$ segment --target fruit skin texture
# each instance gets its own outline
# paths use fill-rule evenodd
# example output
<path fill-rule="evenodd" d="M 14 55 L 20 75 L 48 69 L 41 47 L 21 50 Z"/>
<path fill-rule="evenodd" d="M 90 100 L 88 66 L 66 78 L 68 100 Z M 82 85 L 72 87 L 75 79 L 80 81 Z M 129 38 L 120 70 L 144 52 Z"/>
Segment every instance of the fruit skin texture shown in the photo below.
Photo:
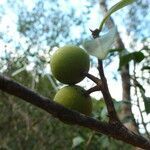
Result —
<path fill-rule="evenodd" d="M 53 55 L 50 62 L 51 69 L 52 73 L 56 79 L 65 84 L 74 84 L 79 82 L 85 78 L 85 75 L 83 75 L 83 72 L 88 72 L 90 64 L 90 62 L 89 55 L 82 49 L 76 46 L 71 45 L 67 45 L 67 46 L 62 47 L 57 50 Z"/>
<path fill-rule="evenodd" d="M 57 92 L 54 98 L 54 101 L 70 109 L 72 109 L 77 111 L 86 115 L 90 115 L 92 111 L 92 101 L 90 96 L 89 95 L 85 95 L 85 91 L 82 87 L 74 85 L 75 86 L 71 85 L 73 86 L 68 86 L 64 87 Z"/>

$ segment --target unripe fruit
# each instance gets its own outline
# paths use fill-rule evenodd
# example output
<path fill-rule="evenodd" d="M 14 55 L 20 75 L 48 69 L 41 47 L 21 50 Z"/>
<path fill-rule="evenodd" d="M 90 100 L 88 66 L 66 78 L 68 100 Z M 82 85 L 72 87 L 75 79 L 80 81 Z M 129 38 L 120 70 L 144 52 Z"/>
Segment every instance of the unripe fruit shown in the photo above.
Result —
<path fill-rule="evenodd" d="M 88 72 L 90 64 L 90 62 L 89 55 L 82 49 L 76 46 L 70 45 L 59 48 L 56 52 L 55 52 L 51 59 L 50 64 L 52 73 L 56 79 L 65 84 L 74 84 L 79 82 L 85 78 L 84 72 Z"/>
<path fill-rule="evenodd" d="M 85 90 L 82 87 L 78 86 L 67 86 L 59 90 L 56 94 L 54 98 L 54 101 L 70 109 L 72 109 L 80 112 L 81 113 L 85 114 L 86 115 L 90 115 L 92 111 L 92 103 L 91 98 L 90 96 L 85 94 Z"/>

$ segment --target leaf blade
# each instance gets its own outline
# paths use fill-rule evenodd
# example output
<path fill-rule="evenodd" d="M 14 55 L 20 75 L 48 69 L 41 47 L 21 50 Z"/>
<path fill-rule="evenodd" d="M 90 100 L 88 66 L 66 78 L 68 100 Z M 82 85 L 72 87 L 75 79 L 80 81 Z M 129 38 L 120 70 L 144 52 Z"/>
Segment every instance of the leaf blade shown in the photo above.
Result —
<path fill-rule="evenodd" d="M 103 19 L 100 25 L 99 30 L 101 31 L 104 24 L 110 16 L 111 14 L 124 7 L 136 1 L 134 0 L 121 0 L 121 1 L 117 3 L 109 9 L 107 13 Z"/>

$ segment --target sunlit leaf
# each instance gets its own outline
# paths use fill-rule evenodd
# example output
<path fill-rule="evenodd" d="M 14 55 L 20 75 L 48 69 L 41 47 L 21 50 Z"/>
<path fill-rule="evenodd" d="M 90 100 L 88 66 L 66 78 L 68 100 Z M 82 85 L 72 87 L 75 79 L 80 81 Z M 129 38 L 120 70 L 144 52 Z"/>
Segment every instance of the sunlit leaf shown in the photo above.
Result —
<path fill-rule="evenodd" d="M 14 76 L 20 73 L 26 69 L 26 66 L 23 67 L 17 70 L 12 73 L 12 76 Z"/>
<path fill-rule="evenodd" d="M 113 45 L 116 36 L 117 30 L 116 26 L 114 27 L 113 28 L 109 30 L 109 32 L 102 36 L 98 38 L 91 40 L 86 41 L 83 43 L 83 47 L 86 49 L 89 54 L 94 56 L 100 59 L 101 59 L 101 60 L 106 58 L 110 50 L 113 50 L 111 49 L 112 47 L 112 43 Z"/>
<path fill-rule="evenodd" d="M 102 21 L 99 28 L 101 32 L 101 30 L 104 24 L 110 16 L 111 14 L 124 7 L 136 1 L 134 0 L 122 0 L 110 8 L 105 16 Z"/>
<path fill-rule="evenodd" d="M 73 143 L 72 141 L 73 145 L 72 143 L 72 148 L 74 148 L 78 146 L 85 141 L 84 140 L 81 136 L 76 136 L 78 137 L 73 138 Z"/>

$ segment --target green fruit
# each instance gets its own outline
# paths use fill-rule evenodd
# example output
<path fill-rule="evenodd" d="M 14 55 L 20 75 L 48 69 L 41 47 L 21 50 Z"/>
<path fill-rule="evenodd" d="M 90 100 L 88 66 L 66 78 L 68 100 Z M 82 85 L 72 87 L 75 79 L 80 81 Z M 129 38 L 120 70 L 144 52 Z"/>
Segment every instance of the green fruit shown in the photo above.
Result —
<path fill-rule="evenodd" d="M 92 111 L 92 103 L 91 98 L 90 96 L 85 94 L 85 90 L 82 87 L 78 86 L 67 86 L 59 90 L 56 94 L 54 98 L 54 101 L 70 109 L 72 109 L 80 112 L 81 113 L 85 114 L 86 115 L 90 115 Z"/>
<path fill-rule="evenodd" d="M 59 48 L 56 52 L 55 52 L 51 59 L 50 64 L 52 73 L 56 79 L 65 84 L 74 84 L 79 82 L 85 78 L 84 72 L 88 72 L 90 64 L 90 62 L 89 55 L 82 49 L 76 46 L 70 45 Z"/>

